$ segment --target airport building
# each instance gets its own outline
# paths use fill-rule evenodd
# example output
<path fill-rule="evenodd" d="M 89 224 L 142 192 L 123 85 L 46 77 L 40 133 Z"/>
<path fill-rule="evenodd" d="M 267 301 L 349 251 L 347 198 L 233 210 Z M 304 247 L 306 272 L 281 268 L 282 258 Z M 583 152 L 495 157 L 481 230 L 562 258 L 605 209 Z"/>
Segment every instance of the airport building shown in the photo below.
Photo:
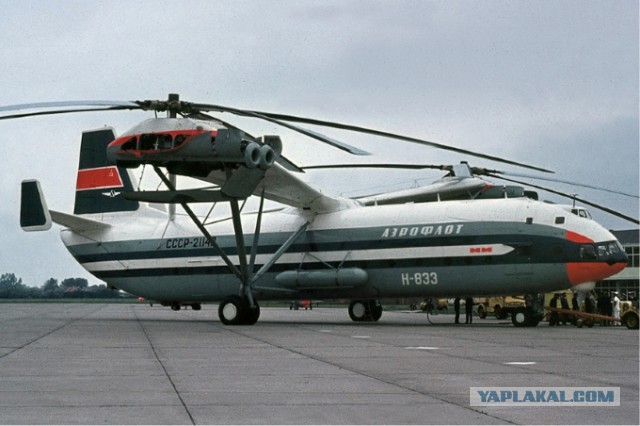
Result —
<path fill-rule="evenodd" d="M 607 295 L 617 290 L 622 300 L 632 300 L 640 294 L 639 288 L 640 274 L 640 230 L 636 229 L 629 230 L 613 231 L 612 232 L 623 246 L 629 258 L 627 267 L 616 275 L 610 277 L 603 281 L 597 282 L 596 287 L 596 291 L 604 291 Z"/>

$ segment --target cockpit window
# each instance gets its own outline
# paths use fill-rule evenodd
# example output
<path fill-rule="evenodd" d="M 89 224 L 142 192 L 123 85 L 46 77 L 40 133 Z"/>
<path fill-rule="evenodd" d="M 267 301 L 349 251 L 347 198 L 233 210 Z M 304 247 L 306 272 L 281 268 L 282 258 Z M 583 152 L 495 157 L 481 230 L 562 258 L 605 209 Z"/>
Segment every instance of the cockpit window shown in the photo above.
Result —
<path fill-rule="evenodd" d="M 137 149 L 137 138 L 138 137 L 134 136 L 129 139 L 122 145 L 122 149 L 125 150 L 133 150 Z"/>
<path fill-rule="evenodd" d="M 618 241 L 611 241 L 609 242 L 598 243 L 597 245 L 585 244 L 580 246 L 580 257 L 583 259 L 606 259 L 613 255 L 618 255 L 625 252 L 623 248 Z"/>
<path fill-rule="evenodd" d="M 595 247 L 592 245 L 582 245 L 580 248 L 580 257 L 583 259 L 597 259 Z"/>
<path fill-rule="evenodd" d="M 571 212 L 576 215 L 583 218 L 591 219 L 591 215 L 590 215 L 589 211 L 583 208 L 574 208 L 570 210 L 572 211 Z"/>

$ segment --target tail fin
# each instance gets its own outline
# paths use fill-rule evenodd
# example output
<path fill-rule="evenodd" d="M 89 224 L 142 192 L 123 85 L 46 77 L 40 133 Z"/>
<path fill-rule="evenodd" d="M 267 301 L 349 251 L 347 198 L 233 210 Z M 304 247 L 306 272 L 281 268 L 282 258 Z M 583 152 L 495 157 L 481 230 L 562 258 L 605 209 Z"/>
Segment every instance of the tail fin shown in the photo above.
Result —
<path fill-rule="evenodd" d="M 128 171 L 124 168 L 108 164 L 107 158 L 107 145 L 116 138 L 112 128 L 104 128 L 97 130 L 83 132 L 76 189 L 76 193 L 74 213 L 75 215 L 138 210 L 139 202 L 125 199 L 123 193 L 127 191 L 134 191 Z"/>

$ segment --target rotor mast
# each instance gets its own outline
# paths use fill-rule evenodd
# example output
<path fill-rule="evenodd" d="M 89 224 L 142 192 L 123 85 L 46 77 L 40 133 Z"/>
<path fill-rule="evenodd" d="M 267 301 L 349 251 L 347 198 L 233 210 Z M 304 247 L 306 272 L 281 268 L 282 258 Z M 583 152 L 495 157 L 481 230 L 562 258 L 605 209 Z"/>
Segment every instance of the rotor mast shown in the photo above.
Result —
<path fill-rule="evenodd" d="M 170 221 L 174 221 L 176 213 L 176 204 L 169 204 L 168 213 L 169 211 L 169 217 Z M 173 102 L 179 102 L 179 94 L 171 93 L 168 96 L 169 105 Z M 176 175 L 172 173 L 169 173 L 169 180 L 173 188 L 176 188 L 177 180 Z M 174 109 L 168 108 L 167 113 L 167 118 L 177 118 L 177 114 Z"/>

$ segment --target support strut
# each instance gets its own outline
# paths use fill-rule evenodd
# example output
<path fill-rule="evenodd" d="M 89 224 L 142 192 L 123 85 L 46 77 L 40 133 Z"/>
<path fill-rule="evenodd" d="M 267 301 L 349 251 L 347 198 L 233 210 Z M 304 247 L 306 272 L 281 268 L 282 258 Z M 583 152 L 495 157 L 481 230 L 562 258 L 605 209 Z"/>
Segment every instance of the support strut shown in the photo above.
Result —
<path fill-rule="evenodd" d="M 244 278 L 238 269 L 231 261 L 217 243 L 215 237 L 212 236 L 204 226 L 186 202 L 179 203 L 208 241 L 220 256 L 232 272 L 241 280 Z M 171 191 L 175 191 L 176 189 L 172 182 L 166 177 L 158 167 L 154 165 L 153 168 L 163 182 Z"/>
<path fill-rule="evenodd" d="M 232 262 L 217 243 L 215 237 L 210 234 L 204 225 L 189 206 L 185 196 L 180 196 L 187 193 L 177 191 L 175 185 L 155 164 L 153 169 L 167 187 L 170 193 L 166 198 L 172 204 L 179 203 L 203 235 L 223 260 L 230 270 L 240 281 L 240 287 L 239 294 L 225 298 L 219 306 L 219 315 L 223 323 L 232 325 L 253 324 L 257 321 L 260 311 L 258 305 L 255 301 L 252 293 L 255 284 L 305 231 L 311 222 L 307 220 L 295 233 L 290 236 L 269 260 L 262 266 L 258 272 L 254 273 L 264 204 L 264 189 L 262 194 L 251 251 L 250 259 L 248 259 L 241 219 L 240 209 L 237 197 L 227 196 L 219 199 L 230 203 L 233 224 L 239 262 L 239 269 Z M 227 168 L 227 179 L 231 178 L 233 171 Z"/>

